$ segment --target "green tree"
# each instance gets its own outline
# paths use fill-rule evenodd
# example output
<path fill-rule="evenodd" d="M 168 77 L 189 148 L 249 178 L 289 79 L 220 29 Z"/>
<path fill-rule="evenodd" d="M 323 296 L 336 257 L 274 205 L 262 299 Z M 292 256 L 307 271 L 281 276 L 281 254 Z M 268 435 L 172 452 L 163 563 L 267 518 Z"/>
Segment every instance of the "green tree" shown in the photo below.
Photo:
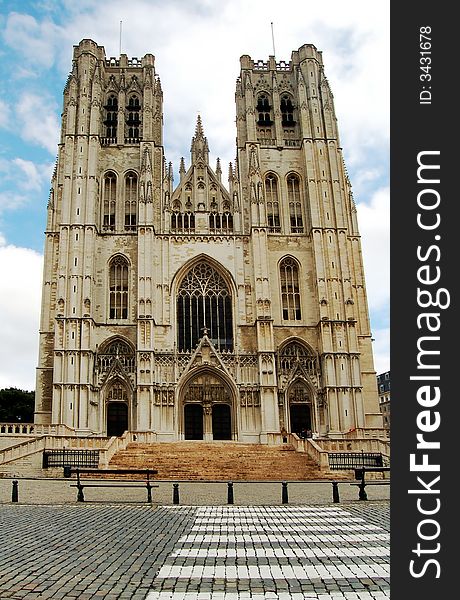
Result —
<path fill-rule="evenodd" d="M 8 422 L 13 423 L 20 422 L 33 423 L 34 406 L 35 392 L 22 390 L 15 388 L 6 388 L 4 389 L 0 389 L 0 422 Z"/>

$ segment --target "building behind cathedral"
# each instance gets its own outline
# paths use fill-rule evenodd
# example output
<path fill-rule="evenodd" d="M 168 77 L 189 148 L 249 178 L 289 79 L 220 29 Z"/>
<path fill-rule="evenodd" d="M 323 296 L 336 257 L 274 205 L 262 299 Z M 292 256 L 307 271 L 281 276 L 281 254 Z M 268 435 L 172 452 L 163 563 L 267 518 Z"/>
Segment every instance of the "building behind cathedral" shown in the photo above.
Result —
<path fill-rule="evenodd" d="M 371 335 L 356 210 L 340 146 L 332 95 L 319 51 L 312 45 L 302 45 L 287 62 L 257 61 L 242 55 L 240 75 L 236 83 L 236 161 L 228 167 L 209 165 L 209 148 L 200 116 L 196 122 L 189 161 L 179 164 L 180 182 L 173 186 L 172 166 L 165 161 L 163 135 L 163 93 L 152 53 L 140 58 L 106 58 L 104 48 L 87 38 L 74 47 L 73 67 L 65 87 L 61 135 L 48 208 L 35 422 L 64 424 L 82 434 L 119 435 L 125 430 L 155 432 L 157 441 L 204 439 L 267 443 L 269 433 L 284 431 L 334 439 L 356 428 L 382 428 L 371 345 Z"/>

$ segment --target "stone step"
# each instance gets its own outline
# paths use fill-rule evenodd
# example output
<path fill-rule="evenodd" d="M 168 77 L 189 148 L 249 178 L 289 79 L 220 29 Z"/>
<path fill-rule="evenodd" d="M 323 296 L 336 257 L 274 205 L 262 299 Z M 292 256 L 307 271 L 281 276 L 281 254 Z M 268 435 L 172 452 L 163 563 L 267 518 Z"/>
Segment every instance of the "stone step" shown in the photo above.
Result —
<path fill-rule="evenodd" d="M 317 466 L 306 454 L 297 452 L 290 445 L 273 446 L 227 442 L 178 442 L 149 444 L 133 443 L 128 445 L 127 449 L 116 453 L 110 462 L 109 468 L 152 468 L 158 471 L 157 479 L 219 480 L 299 480 L 320 479 L 325 477 L 324 473 L 320 472 Z"/>

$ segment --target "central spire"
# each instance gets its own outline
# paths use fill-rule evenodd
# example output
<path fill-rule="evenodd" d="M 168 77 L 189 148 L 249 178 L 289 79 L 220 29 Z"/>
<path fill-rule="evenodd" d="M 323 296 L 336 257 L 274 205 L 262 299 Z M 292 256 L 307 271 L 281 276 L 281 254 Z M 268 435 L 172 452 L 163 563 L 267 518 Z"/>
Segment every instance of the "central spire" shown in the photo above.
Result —
<path fill-rule="evenodd" d="M 198 114 L 197 119 L 194 138 L 192 138 L 191 149 L 191 156 L 192 164 L 202 163 L 208 166 L 209 162 L 209 149 L 207 139 L 204 135 L 204 132 L 200 114 Z"/>

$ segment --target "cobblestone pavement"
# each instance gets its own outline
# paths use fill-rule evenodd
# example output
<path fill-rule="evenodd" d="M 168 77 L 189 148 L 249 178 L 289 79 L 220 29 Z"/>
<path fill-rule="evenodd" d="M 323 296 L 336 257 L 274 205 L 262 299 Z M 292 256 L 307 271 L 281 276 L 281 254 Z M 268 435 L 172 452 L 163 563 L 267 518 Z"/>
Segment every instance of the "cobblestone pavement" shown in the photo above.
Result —
<path fill-rule="evenodd" d="M 299 600 L 374 600 L 389 598 L 389 502 L 345 503 L 347 504 L 258 506 L 158 506 L 122 504 L 29 505 L 5 504 L 0 507 L 2 542 L 0 546 L 0 600 L 25 598 L 29 599 L 186 600 L 250 600 L 288 599 Z"/>

